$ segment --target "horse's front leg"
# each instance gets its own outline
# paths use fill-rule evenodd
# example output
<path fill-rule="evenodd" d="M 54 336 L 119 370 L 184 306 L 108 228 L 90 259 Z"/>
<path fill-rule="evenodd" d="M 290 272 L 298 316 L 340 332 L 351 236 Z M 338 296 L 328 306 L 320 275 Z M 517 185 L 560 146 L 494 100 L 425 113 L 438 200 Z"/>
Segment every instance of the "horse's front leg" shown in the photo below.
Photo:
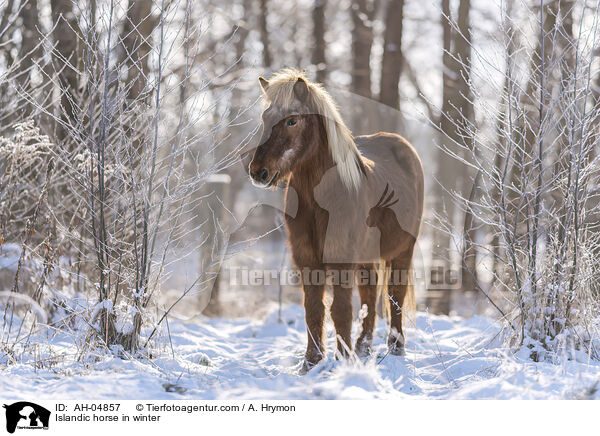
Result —
<path fill-rule="evenodd" d="M 334 285 L 333 290 L 333 300 L 331 308 L 331 316 L 335 326 L 337 342 L 337 348 L 338 356 L 346 358 L 348 357 L 352 349 L 351 337 L 352 317 L 352 288 L 340 285 Z"/>
<path fill-rule="evenodd" d="M 359 273 L 369 278 L 367 280 L 360 280 L 358 284 L 361 306 L 361 312 L 366 306 L 366 313 L 363 313 L 362 320 L 362 330 L 360 335 L 356 342 L 355 351 L 359 357 L 366 357 L 370 355 L 372 350 L 373 334 L 376 317 L 377 287 L 377 271 L 374 265 L 364 265 L 359 269 Z"/>
<path fill-rule="evenodd" d="M 325 354 L 325 349 L 323 341 L 324 329 L 325 307 L 323 300 L 324 294 L 324 284 L 310 284 L 307 280 L 303 280 L 305 316 L 307 328 L 307 337 L 308 341 L 303 368 L 303 372 L 307 371 L 321 360 L 322 360 Z"/>

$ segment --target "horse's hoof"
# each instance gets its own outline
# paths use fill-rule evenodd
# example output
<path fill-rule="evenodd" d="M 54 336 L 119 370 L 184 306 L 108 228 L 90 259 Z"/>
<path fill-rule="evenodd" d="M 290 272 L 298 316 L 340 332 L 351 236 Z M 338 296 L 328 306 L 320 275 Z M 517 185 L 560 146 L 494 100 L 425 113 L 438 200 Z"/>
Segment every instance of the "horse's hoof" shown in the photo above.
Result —
<path fill-rule="evenodd" d="M 388 349 L 390 354 L 398 356 L 404 356 L 405 352 L 404 339 L 402 335 L 389 334 L 387 342 L 388 344 Z"/>
<path fill-rule="evenodd" d="M 308 373 L 313 367 L 317 365 L 318 362 L 314 363 L 312 363 L 306 360 L 304 360 L 299 372 L 300 375 L 304 375 Z"/>
<path fill-rule="evenodd" d="M 372 344 L 370 341 L 364 340 L 362 341 L 360 340 L 356 342 L 355 349 L 356 355 L 360 358 L 366 358 L 368 357 L 373 353 Z"/>
<path fill-rule="evenodd" d="M 308 373 L 312 367 L 313 366 L 309 365 L 306 361 L 304 361 L 299 371 L 299 375 L 304 375 Z"/>
<path fill-rule="evenodd" d="M 347 354 L 343 354 L 338 351 L 337 350 L 334 354 L 334 359 L 337 361 L 342 361 L 348 359 L 349 356 Z"/>
<path fill-rule="evenodd" d="M 323 355 L 318 355 L 316 356 L 305 356 L 302 366 L 300 370 L 300 374 L 303 375 L 307 373 L 323 359 Z"/>
<path fill-rule="evenodd" d="M 336 350 L 336 351 L 334 355 L 335 360 L 340 361 L 349 359 L 351 355 L 350 356 L 350 352 L 346 349 L 345 348 L 340 350 L 341 349 Z"/>
<path fill-rule="evenodd" d="M 403 345 L 395 345 L 393 346 L 388 346 L 389 352 L 391 354 L 397 356 L 404 356 L 405 354 L 405 349 Z"/>

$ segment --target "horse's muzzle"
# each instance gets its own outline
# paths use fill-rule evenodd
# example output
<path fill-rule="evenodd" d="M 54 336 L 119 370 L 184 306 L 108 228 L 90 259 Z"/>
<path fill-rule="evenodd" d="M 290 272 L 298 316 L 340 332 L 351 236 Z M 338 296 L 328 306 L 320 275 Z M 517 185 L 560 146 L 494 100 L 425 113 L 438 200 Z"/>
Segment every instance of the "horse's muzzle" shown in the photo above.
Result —
<path fill-rule="evenodd" d="M 260 187 L 267 188 L 271 187 L 276 181 L 279 174 L 278 170 L 274 174 L 266 168 L 263 167 L 258 170 L 253 171 L 251 167 L 250 172 L 250 176 L 254 184 Z"/>

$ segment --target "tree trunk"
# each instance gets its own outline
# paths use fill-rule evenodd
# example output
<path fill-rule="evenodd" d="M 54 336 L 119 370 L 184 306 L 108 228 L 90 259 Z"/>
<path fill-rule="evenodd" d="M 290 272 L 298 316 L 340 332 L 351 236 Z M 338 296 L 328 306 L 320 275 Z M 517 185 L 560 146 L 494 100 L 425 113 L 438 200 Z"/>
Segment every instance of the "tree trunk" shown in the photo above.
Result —
<path fill-rule="evenodd" d="M 474 152 L 471 135 L 472 129 L 468 128 L 469 124 L 474 122 L 473 96 L 470 89 L 471 61 L 471 38 L 470 11 L 471 7 L 470 0 L 461 0 L 459 4 L 458 17 L 458 32 L 455 36 L 455 43 L 454 52 L 457 60 L 455 73 L 457 77 L 457 85 L 456 102 L 463 117 L 462 121 L 466 128 L 461 131 L 457 131 L 454 139 L 461 142 L 465 149 Z M 478 174 L 473 180 L 472 186 L 469 186 L 469 178 L 464 177 L 461 192 L 469 192 L 469 205 L 465 212 L 463 230 L 463 245 L 461 274 L 462 290 L 468 292 L 473 292 L 477 290 L 478 283 L 477 262 L 478 252 L 475 245 L 476 229 L 475 217 L 473 213 L 474 205 L 477 201 L 480 178 Z M 465 157 L 469 156 L 468 152 Z"/>
<path fill-rule="evenodd" d="M 436 173 L 438 182 L 434 187 L 434 193 L 435 203 L 434 210 L 447 225 L 446 229 L 434 230 L 432 257 L 432 263 L 444 273 L 440 277 L 445 278 L 447 273 L 453 269 L 450 257 L 451 251 L 451 233 L 455 231 L 455 205 L 451 193 L 457 190 L 459 185 L 460 164 L 442 148 L 445 148 L 460 155 L 455 142 L 457 134 L 457 128 L 461 115 L 459 111 L 459 106 L 457 64 L 453 58 L 452 50 L 455 39 L 451 19 L 450 0 L 442 0 L 441 22 L 443 33 L 443 48 L 442 107 L 439 124 L 440 131 L 439 140 L 442 147 L 437 150 L 437 169 Z M 427 294 L 427 305 L 433 313 L 439 313 L 448 314 L 451 306 L 451 287 L 445 281 L 441 283 L 432 283 L 432 287 Z"/>
<path fill-rule="evenodd" d="M 513 56 L 516 50 L 516 35 L 513 23 L 513 16 L 514 0 L 508 0 L 506 8 L 506 15 L 504 19 L 504 42 L 506 51 L 505 56 L 506 60 L 502 93 L 500 100 L 500 112 L 496 128 L 498 142 L 495 153 L 494 162 L 494 171 L 499 175 L 503 173 L 503 167 L 506 162 L 506 151 L 508 147 L 508 143 L 505 131 L 508 121 L 507 115 L 510 103 L 509 96 L 511 85 L 510 78 L 513 77 Z M 500 245 L 500 236 L 496 231 L 492 236 L 491 245 L 493 253 L 492 277 L 492 286 L 502 271 L 501 259 L 502 253 L 502 248 Z M 495 204 L 501 204 L 501 199 L 502 193 L 498 185 L 493 188 L 493 199 Z"/>
<path fill-rule="evenodd" d="M 374 5 L 366 0 L 357 0 L 352 4 L 351 11 L 351 15 L 354 27 L 352 34 L 352 56 L 353 60 L 352 69 L 352 90 L 362 97 L 372 98 L 371 83 L 371 75 L 370 60 L 373 41 L 373 32 L 371 22 L 375 14 Z"/>
<path fill-rule="evenodd" d="M 268 7 L 267 0 L 260 0 L 260 34 L 261 40 L 263 47 L 262 55 L 263 59 L 263 65 L 266 69 L 271 68 L 272 63 L 272 59 L 270 51 L 269 36 L 268 28 L 267 24 L 268 12 Z"/>
<path fill-rule="evenodd" d="M 124 37 L 123 42 L 125 50 L 126 62 L 128 69 L 129 99 L 136 101 L 142 96 L 146 100 L 148 96 L 143 96 L 146 91 L 147 79 L 150 71 L 149 60 L 149 55 L 152 48 L 151 43 L 151 38 L 152 32 L 155 26 L 155 21 L 151 14 L 152 0 L 130 0 L 127 11 L 127 16 L 123 30 Z"/>
<path fill-rule="evenodd" d="M 402 49 L 403 16 L 404 0 L 390 0 L 387 10 L 386 17 L 386 24 L 384 40 L 384 49 L 382 63 L 379 101 L 395 109 L 399 109 L 399 81 L 404 61 Z"/>
<path fill-rule="evenodd" d="M 218 220 L 227 228 L 232 228 L 231 218 L 229 214 L 224 213 L 224 205 L 227 210 L 233 210 L 239 192 L 243 189 L 243 185 L 247 182 L 247 178 L 240 179 L 237 166 L 226 168 L 225 172 L 230 178 L 229 184 L 219 183 L 208 184 L 207 188 L 200 193 L 207 196 L 212 190 L 213 195 L 200 204 L 204 210 L 199 213 L 201 217 L 208 211 L 207 204 L 214 210 Z M 237 38 L 234 45 L 236 60 L 235 69 L 244 69 L 243 55 L 246 49 L 246 42 L 250 31 L 246 26 L 253 12 L 251 0 L 242 0 L 242 5 L 244 9 L 243 20 L 244 26 L 235 28 Z M 217 316 L 222 315 L 223 307 L 221 300 L 221 288 L 220 284 L 223 270 L 223 264 L 221 264 L 214 280 L 208 303 L 202 313 L 208 316 Z M 231 93 L 231 108 L 229 112 L 229 125 L 235 125 L 242 121 L 237 118 L 244 109 L 248 103 L 244 98 L 244 94 L 238 87 L 234 87 Z M 225 133 L 232 136 L 231 144 L 238 144 L 244 140 L 243 135 L 239 135 L 235 128 Z M 200 250 L 201 259 L 210 257 L 204 253 L 203 246 Z M 231 152 L 227 148 L 226 153 Z"/>
<path fill-rule="evenodd" d="M 129 0 L 126 19 L 123 28 L 123 47 L 125 51 L 124 65 L 127 69 L 128 103 L 139 105 L 141 114 L 148 105 L 151 97 L 151 90 L 147 87 L 150 70 L 149 58 L 152 48 L 151 39 L 155 24 L 155 19 L 152 15 L 152 0 Z M 137 167 L 147 141 L 144 132 L 140 132 L 133 123 L 129 127 L 129 134 L 134 152 L 134 166 Z"/>
<path fill-rule="evenodd" d="M 325 16 L 326 0 L 315 0 L 312 13 L 313 23 L 313 28 L 314 48 L 312 54 L 312 62 L 316 69 L 316 80 L 321 83 L 325 82 L 327 77 L 326 61 L 325 48 L 326 50 L 325 35 Z"/>
<path fill-rule="evenodd" d="M 27 93 L 31 91 L 30 83 L 31 73 L 33 66 L 33 60 L 39 58 L 39 51 L 36 47 L 39 42 L 38 30 L 39 26 L 38 9 L 38 4 L 37 0 L 28 0 L 22 8 L 20 12 L 20 16 L 22 21 L 22 41 L 19 53 L 20 62 L 19 65 L 19 75 L 18 79 L 20 91 Z M 32 107 L 30 103 L 26 101 L 24 103 L 23 114 L 26 118 L 30 116 L 32 111 Z"/>
<path fill-rule="evenodd" d="M 57 77 L 61 92 L 60 107 L 61 117 L 66 124 L 72 124 L 75 120 L 75 108 L 74 104 L 78 90 L 78 75 L 76 69 L 78 64 L 77 57 L 77 46 L 78 36 L 75 30 L 78 26 L 77 17 L 73 9 L 73 4 L 72 0 L 51 0 L 51 7 L 52 19 L 55 24 L 53 35 L 56 46 L 55 50 L 59 53 L 55 60 L 57 64 L 58 78 Z M 58 123 L 56 132 L 58 140 L 62 141 L 67 137 L 68 129 Z"/>
<path fill-rule="evenodd" d="M 367 0 L 357 0 L 352 3 L 351 12 L 351 16 L 353 24 L 352 39 L 352 82 L 351 87 L 353 93 L 366 98 L 372 98 L 371 83 L 371 71 L 370 62 L 373 37 L 372 21 L 375 15 L 377 3 L 371 2 Z M 353 127 L 357 134 L 367 134 L 368 120 L 361 111 L 362 105 L 357 101 L 357 111 L 353 115 Z"/>

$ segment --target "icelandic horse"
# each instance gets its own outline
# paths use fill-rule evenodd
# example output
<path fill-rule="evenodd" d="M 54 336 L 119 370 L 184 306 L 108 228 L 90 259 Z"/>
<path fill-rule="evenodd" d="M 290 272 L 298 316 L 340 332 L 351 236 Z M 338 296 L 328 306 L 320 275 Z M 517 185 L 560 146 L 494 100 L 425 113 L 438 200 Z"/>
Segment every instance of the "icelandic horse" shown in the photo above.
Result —
<path fill-rule="evenodd" d="M 292 257 L 301 274 L 308 341 L 302 372 L 307 371 L 324 357 L 325 285 L 332 282 L 333 292 L 331 315 L 337 335 L 337 350 L 340 356 L 348 356 L 352 350 L 351 329 L 353 316 L 352 301 L 352 287 L 340 280 L 343 272 L 351 271 L 359 292 L 363 310 L 362 329 L 354 348 L 357 355 L 364 356 L 371 354 L 378 293 L 389 299 L 390 328 L 387 339 L 389 353 L 402 356 L 405 342 L 402 326 L 402 315 L 411 300 L 414 306 L 414 289 L 408 275 L 423 214 L 424 179 L 421 161 L 413 147 L 400 135 L 384 132 L 354 137 L 344 122 L 333 99 L 322 86 L 309 80 L 301 71 L 286 69 L 276 73 L 268 80 L 260 77 L 265 109 L 262 114 L 262 135 L 248 168 L 253 183 L 265 188 L 285 186 L 285 218 Z M 321 280 L 324 271 L 328 280 Z M 404 279 L 397 280 L 399 272 Z"/>

